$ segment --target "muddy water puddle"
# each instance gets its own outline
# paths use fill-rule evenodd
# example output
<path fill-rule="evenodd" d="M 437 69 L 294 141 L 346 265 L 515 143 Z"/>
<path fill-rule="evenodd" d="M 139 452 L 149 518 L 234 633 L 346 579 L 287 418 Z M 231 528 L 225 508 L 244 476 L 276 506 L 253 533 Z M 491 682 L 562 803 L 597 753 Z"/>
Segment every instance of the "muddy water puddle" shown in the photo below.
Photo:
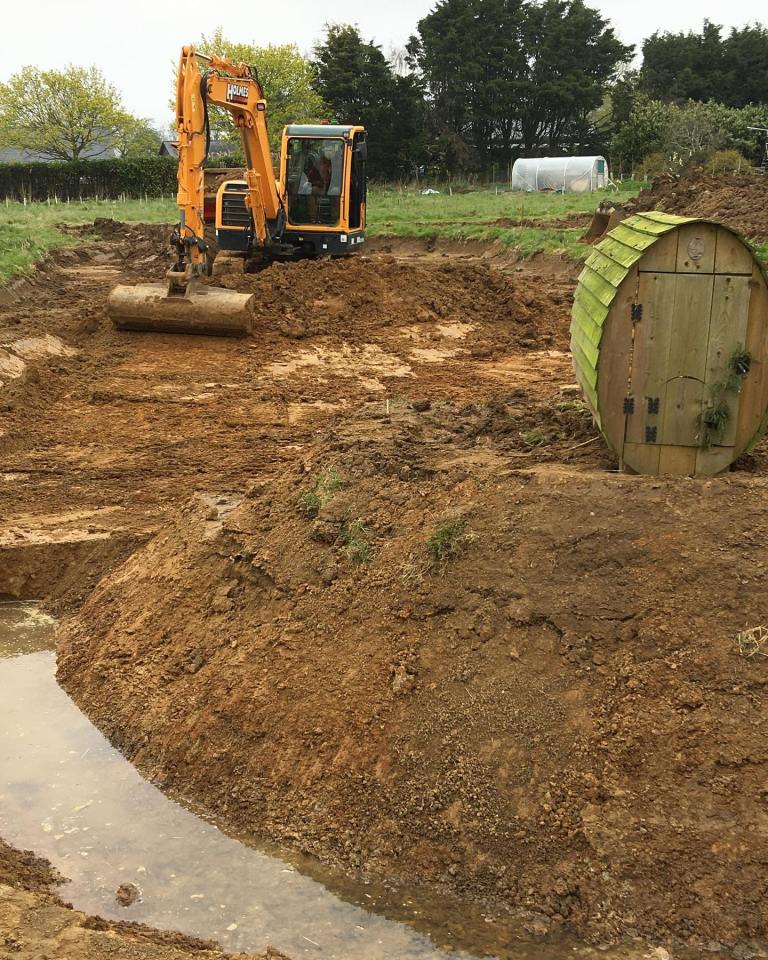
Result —
<path fill-rule="evenodd" d="M 55 621 L 41 611 L 36 605 L 19 602 L 0 602 L 0 661 L 4 658 L 14 657 L 51 649 Z M 0 686 L 0 690 L 6 692 L 4 687 Z"/>
<path fill-rule="evenodd" d="M 323 883 L 298 871 L 290 862 L 227 837 L 210 823 L 171 800 L 142 776 L 95 728 L 55 682 L 54 622 L 30 604 L 0 604 L 0 837 L 47 858 L 70 881 L 62 886 L 59 894 L 78 909 L 110 919 L 132 920 L 220 942 L 228 950 L 262 951 L 269 944 L 295 957 L 383 960 L 494 955 L 538 960 L 593 952 L 573 946 L 522 942 L 506 923 L 481 916 L 461 921 L 454 906 L 425 906 L 401 892 L 396 897 L 359 884 L 350 885 Z M 126 908 L 116 902 L 116 891 L 125 883 L 139 899 Z"/>

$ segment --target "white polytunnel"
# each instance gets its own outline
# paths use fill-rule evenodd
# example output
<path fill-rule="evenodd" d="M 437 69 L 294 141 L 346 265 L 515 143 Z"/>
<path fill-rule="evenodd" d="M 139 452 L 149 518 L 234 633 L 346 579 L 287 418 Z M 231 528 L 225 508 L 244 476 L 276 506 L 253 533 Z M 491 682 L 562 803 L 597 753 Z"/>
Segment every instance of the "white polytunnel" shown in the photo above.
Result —
<path fill-rule="evenodd" d="M 583 192 L 592 191 L 606 187 L 609 182 L 609 174 L 606 159 L 601 156 L 573 156 L 567 157 L 521 158 L 515 161 L 512 173 L 512 190 L 538 191 Z"/>

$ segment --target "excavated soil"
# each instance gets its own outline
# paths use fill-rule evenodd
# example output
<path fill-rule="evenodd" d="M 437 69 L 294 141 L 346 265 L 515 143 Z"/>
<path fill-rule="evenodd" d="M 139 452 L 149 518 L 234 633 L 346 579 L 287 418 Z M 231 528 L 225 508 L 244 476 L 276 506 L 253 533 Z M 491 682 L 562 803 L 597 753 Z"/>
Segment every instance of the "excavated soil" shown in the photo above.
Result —
<path fill-rule="evenodd" d="M 521 265 L 498 250 L 399 248 L 361 260 L 284 266 L 224 281 L 232 288 L 257 292 L 257 335 L 246 341 L 116 333 L 105 320 L 104 299 L 113 282 L 162 277 L 164 259 L 154 232 L 103 225 L 100 245 L 66 254 L 0 314 L 0 346 L 25 369 L 0 388 L 3 524 L 0 542 L 0 591 L 20 596 L 45 570 L 55 584 L 81 570 L 107 575 L 59 633 L 59 679 L 99 726 L 155 781 L 201 805 L 239 832 L 274 839 L 373 879 L 427 884 L 501 911 L 522 911 L 530 930 L 543 936 L 567 930 L 599 944 L 635 937 L 752 957 L 766 947 L 766 720 L 761 698 L 768 676 L 762 651 L 736 641 L 739 631 L 768 621 L 765 585 L 765 447 L 725 477 L 706 481 L 622 476 L 573 387 L 566 333 L 577 266 L 547 259 Z M 50 344 L 26 361 L 18 341 L 55 336 L 72 354 Z M 73 610 L 88 591 L 59 587 L 55 602 Z M 74 543 L 81 552 L 67 563 L 43 560 L 45 547 L 65 551 Z"/>
<path fill-rule="evenodd" d="M 713 176 L 699 170 L 683 177 L 666 176 L 655 179 L 651 187 L 641 192 L 636 201 L 627 204 L 627 209 L 632 212 L 656 210 L 682 215 L 706 218 L 721 222 L 749 238 L 764 241 L 768 236 L 768 177 L 758 173 L 741 175 Z"/>
<path fill-rule="evenodd" d="M 275 837 L 372 876 L 426 881 L 529 912 L 542 932 L 565 925 L 583 936 L 609 940 L 628 934 L 721 949 L 764 937 L 766 722 L 761 696 L 768 677 L 763 657 L 740 655 L 737 632 L 766 620 L 764 480 L 742 475 L 710 482 L 632 478 L 559 462 L 534 465 L 517 454 L 518 413 L 511 402 L 460 408 L 441 400 L 427 410 L 370 404 L 336 423 L 281 476 L 257 481 L 234 512 L 193 501 L 176 522 L 99 587 L 61 637 L 59 678 L 138 765 L 172 789 L 197 798 L 238 829 Z M 447 541 L 442 558 L 435 555 L 435 536 Z"/>
<path fill-rule="evenodd" d="M 4 522 L 0 535 L 0 596 L 38 596 L 47 576 L 62 606 L 82 601 L 93 582 L 69 580 L 67 555 L 78 569 L 106 570 L 161 527 L 177 505 L 195 492 L 240 493 L 253 478 L 283 472 L 329 418 L 359 402 L 437 396 L 480 401 L 522 390 L 517 402 L 531 423 L 543 417 L 541 430 L 556 437 L 562 434 L 559 386 L 571 381 L 567 328 L 575 269 L 563 263 L 557 276 L 547 266 L 518 265 L 501 255 L 497 267 L 470 255 L 381 256 L 355 262 L 304 263 L 223 281 L 257 293 L 256 336 L 248 340 L 118 333 L 104 312 L 107 293 L 116 282 L 161 281 L 167 265 L 167 228 L 99 222 L 95 228 L 104 239 L 88 246 L 58 251 L 36 274 L 8 289 L 0 306 L 0 480 Z M 552 455 L 515 436 L 521 450 L 535 459 Z M 607 455 L 600 445 L 589 450 L 599 460 Z M 582 433 L 590 424 L 581 409 Z"/>
<path fill-rule="evenodd" d="M 0 957 L 4 960 L 38 960 L 49 957 L 58 960 L 103 960 L 106 956 L 118 960 L 284 960 L 289 958 L 268 948 L 267 953 L 249 957 L 222 953 L 215 944 L 171 932 L 155 930 L 137 923 L 105 921 L 74 910 L 62 900 L 56 889 L 64 880 L 43 860 L 26 851 L 19 851 L 0 841 Z"/>

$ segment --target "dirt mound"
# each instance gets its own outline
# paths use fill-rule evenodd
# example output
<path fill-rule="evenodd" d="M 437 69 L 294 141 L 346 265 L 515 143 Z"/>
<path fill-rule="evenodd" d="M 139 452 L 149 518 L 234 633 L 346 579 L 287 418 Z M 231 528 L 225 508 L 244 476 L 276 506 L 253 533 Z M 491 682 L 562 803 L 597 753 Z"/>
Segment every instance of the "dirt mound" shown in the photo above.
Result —
<path fill-rule="evenodd" d="M 666 176 L 655 179 L 651 187 L 641 192 L 635 202 L 628 204 L 630 212 L 655 210 L 682 215 L 711 219 L 725 224 L 750 239 L 761 240 L 768 239 L 768 177 L 757 174 L 712 176 L 700 170 L 683 177 Z"/>
<path fill-rule="evenodd" d="M 450 260 L 413 263 L 386 256 L 372 258 L 356 256 L 342 260 L 275 264 L 262 272 L 213 281 L 220 286 L 255 293 L 256 327 L 276 327 L 282 335 L 297 338 L 339 333 L 353 339 L 366 338 L 372 330 L 385 331 L 406 325 L 449 324 L 470 324 L 483 332 L 486 350 L 550 346 L 567 349 L 567 327 L 562 318 L 573 298 L 570 278 L 543 288 L 527 282 L 519 284 L 515 278 L 484 263 Z"/>
<path fill-rule="evenodd" d="M 168 246 L 172 225 L 160 223 L 127 223 L 109 218 L 96 218 L 92 227 L 79 228 L 88 233 L 96 233 L 101 239 L 110 240 L 131 241 L 141 243 L 147 242 L 164 243 Z"/>
<path fill-rule="evenodd" d="M 108 219 L 95 219 L 92 229 L 101 239 L 109 243 L 109 249 L 103 256 L 115 257 L 122 262 L 121 266 L 132 274 L 147 280 L 162 280 L 167 270 L 173 263 L 173 252 L 170 245 L 171 224 L 128 224 Z M 95 254 L 95 262 L 99 262 L 98 254 Z"/>
<path fill-rule="evenodd" d="M 277 476 L 260 478 L 238 508 L 206 499 L 190 502 L 176 522 L 103 582 L 59 637 L 59 678 L 104 730 L 149 776 L 214 811 L 239 830 L 280 839 L 369 875 L 430 883 L 532 915 L 535 929 L 569 928 L 601 942 L 629 934 L 750 955 L 767 937 L 763 884 L 768 845 L 764 828 L 768 730 L 762 702 L 768 667 L 735 642 L 740 629 L 768 620 L 763 567 L 768 524 L 753 477 L 742 475 L 708 483 L 592 473 L 536 460 L 545 447 L 519 456 L 528 424 L 516 396 L 501 403 L 462 407 L 422 402 L 367 406 L 334 424 Z"/>

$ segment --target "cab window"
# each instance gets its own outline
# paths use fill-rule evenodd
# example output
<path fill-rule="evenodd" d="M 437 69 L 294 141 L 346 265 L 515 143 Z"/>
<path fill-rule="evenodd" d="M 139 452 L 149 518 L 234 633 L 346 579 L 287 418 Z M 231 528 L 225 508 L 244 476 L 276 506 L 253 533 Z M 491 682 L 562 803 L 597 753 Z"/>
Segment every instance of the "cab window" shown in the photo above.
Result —
<path fill-rule="evenodd" d="M 286 179 L 288 218 L 290 224 L 337 226 L 339 222 L 343 179 L 344 143 L 342 139 L 293 137 L 288 140 Z"/>

